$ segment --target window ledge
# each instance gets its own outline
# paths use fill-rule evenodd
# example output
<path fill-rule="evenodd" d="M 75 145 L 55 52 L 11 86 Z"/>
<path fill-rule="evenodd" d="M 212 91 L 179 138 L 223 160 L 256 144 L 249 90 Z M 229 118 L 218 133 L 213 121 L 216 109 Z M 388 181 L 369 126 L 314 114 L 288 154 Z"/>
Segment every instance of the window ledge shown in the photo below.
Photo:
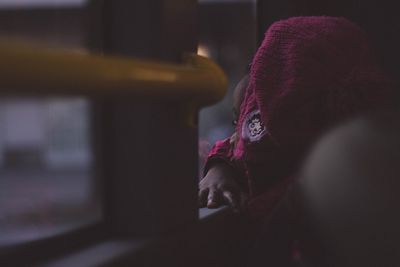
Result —
<path fill-rule="evenodd" d="M 242 255 L 239 252 L 244 243 L 245 231 L 240 230 L 248 229 L 248 225 L 238 216 L 232 213 L 231 209 L 226 207 L 215 209 L 209 209 L 205 208 L 199 210 L 199 220 L 196 224 L 173 233 L 158 237 L 143 239 L 110 239 L 96 244 L 71 254 L 65 256 L 56 260 L 50 261 L 39 266 L 52 267 L 83 266 L 87 267 L 102 266 L 199 266 L 204 266 L 211 261 L 216 262 L 220 261 L 222 267 L 228 260 L 230 266 L 238 266 L 238 260 L 232 255 Z"/>

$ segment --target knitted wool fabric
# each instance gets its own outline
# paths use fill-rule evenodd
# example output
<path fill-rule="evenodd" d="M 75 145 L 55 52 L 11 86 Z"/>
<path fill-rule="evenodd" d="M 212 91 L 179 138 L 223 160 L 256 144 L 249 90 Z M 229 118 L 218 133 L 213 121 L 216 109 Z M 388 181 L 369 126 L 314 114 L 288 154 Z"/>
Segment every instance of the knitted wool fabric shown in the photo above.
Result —
<path fill-rule="evenodd" d="M 344 18 L 324 17 L 296 17 L 274 23 L 268 30 L 262 43 L 253 60 L 250 76 L 250 80 L 241 109 L 238 131 L 244 126 L 247 115 L 255 110 L 260 110 L 262 120 L 266 128 L 266 132 L 270 141 L 281 147 L 295 147 L 304 148 L 325 130 L 336 123 L 353 115 L 382 106 L 390 99 L 391 87 L 388 79 L 375 62 L 374 56 L 363 31 L 355 25 Z M 235 157 L 240 159 L 245 151 L 246 140 L 242 138 L 235 150 Z"/>
<path fill-rule="evenodd" d="M 281 197 L 294 176 L 296 169 L 314 142 L 327 130 L 346 119 L 386 106 L 391 102 L 394 90 L 390 81 L 376 62 L 365 33 L 358 27 L 344 18 L 323 17 L 296 17 L 276 22 L 269 28 L 261 45 L 254 57 L 249 77 L 249 82 L 240 109 L 239 122 L 236 129 L 239 139 L 235 147 L 231 146 L 228 140 L 218 142 L 209 155 L 208 162 L 212 162 L 216 159 L 229 163 L 237 172 L 243 178 L 241 182 L 247 183 L 251 198 L 249 205 L 253 214 L 267 214 Z"/>
<path fill-rule="evenodd" d="M 264 196 L 251 202 L 253 213 L 265 213 L 285 191 L 288 176 L 292 175 L 306 152 L 321 134 L 337 123 L 356 115 L 387 105 L 391 98 L 392 90 L 390 83 L 384 72 L 378 67 L 366 36 L 362 30 L 344 18 L 322 17 L 296 17 L 274 23 L 268 30 L 264 40 L 253 60 L 249 84 L 241 109 L 239 128 L 247 127 L 246 119 L 253 110 L 260 110 L 260 115 L 265 128 L 265 137 L 254 143 L 242 137 L 234 152 L 234 158 L 247 163 L 246 165 L 250 188 L 253 193 L 263 192 Z M 279 183 L 269 188 L 263 188 L 264 179 L 277 179 Z M 271 174 L 277 177 L 269 177 L 268 170 L 275 167 L 268 167 L 268 161 L 278 166 Z"/>

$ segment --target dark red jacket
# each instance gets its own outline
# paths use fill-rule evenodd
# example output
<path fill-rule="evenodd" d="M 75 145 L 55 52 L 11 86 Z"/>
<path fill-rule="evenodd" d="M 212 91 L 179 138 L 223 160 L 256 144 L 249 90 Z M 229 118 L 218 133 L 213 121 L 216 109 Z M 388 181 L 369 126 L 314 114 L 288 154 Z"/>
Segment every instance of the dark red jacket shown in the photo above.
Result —
<path fill-rule="evenodd" d="M 268 30 L 262 43 L 255 55 L 252 64 L 249 81 L 241 106 L 238 124 L 236 129 L 239 139 L 235 147 L 229 144 L 229 139 L 217 142 L 209 155 L 206 166 L 206 171 L 217 160 L 223 160 L 235 168 L 242 178 L 240 182 L 246 184 L 250 194 L 249 209 L 254 216 L 265 216 L 282 196 L 306 153 L 321 134 L 339 122 L 357 114 L 373 110 L 386 105 L 390 102 L 393 90 L 391 84 L 383 71 L 379 68 L 366 36 L 362 30 L 344 18 L 324 17 L 296 17 L 274 23 Z"/>

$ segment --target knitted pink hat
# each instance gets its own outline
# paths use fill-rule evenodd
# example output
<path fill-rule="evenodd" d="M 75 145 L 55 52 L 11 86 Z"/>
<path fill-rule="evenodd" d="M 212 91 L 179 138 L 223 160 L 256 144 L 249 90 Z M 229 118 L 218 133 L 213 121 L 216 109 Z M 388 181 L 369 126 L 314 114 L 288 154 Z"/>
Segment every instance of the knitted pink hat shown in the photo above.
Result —
<path fill-rule="evenodd" d="M 276 22 L 267 31 L 263 42 L 256 54 L 252 64 L 249 83 L 241 109 L 241 116 L 239 120 L 239 128 L 243 123 L 247 114 L 251 112 L 255 105 L 261 110 L 261 117 L 270 139 L 281 147 L 302 147 L 307 146 L 323 131 L 337 122 L 359 113 L 372 110 L 387 105 L 392 94 L 392 86 L 385 74 L 379 67 L 376 62 L 365 33 L 355 25 L 344 18 L 324 17 L 295 17 L 289 19 Z"/>
<path fill-rule="evenodd" d="M 296 17 L 274 23 L 268 30 L 263 41 L 254 58 L 249 76 L 250 78 L 240 110 L 240 115 L 237 131 L 242 133 L 233 153 L 233 160 L 238 163 L 244 162 L 245 170 L 250 192 L 252 196 L 248 204 L 248 211 L 256 217 L 266 215 L 282 196 L 291 182 L 299 165 L 313 143 L 327 130 L 338 123 L 353 116 L 387 106 L 391 101 L 394 92 L 392 84 L 375 60 L 365 33 L 359 28 L 344 18 L 324 17 Z"/>

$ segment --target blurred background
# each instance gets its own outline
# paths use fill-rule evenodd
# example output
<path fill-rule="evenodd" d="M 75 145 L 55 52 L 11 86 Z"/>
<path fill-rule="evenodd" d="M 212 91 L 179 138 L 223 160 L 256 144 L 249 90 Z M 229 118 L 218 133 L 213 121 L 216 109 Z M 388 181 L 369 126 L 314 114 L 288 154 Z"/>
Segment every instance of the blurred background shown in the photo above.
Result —
<path fill-rule="evenodd" d="M 0 247 L 49 236 L 100 220 L 102 216 L 101 203 L 93 166 L 93 141 L 91 135 L 91 100 L 82 97 L 64 98 L 49 97 L 43 98 L 4 98 L 0 99 Z M 246 72 L 256 45 L 255 1 L 200 0 L 198 10 L 198 53 L 214 60 L 223 68 L 229 79 L 229 90 L 224 100 L 217 105 L 203 109 L 200 113 L 199 131 L 200 174 L 205 158 L 214 141 L 228 137 L 233 132 L 232 119 L 232 92 L 235 85 Z M 88 8 L 89 2 L 84 0 L 0 0 L 0 38 L 10 40 L 26 40 L 74 49 L 78 53 L 86 53 L 92 49 L 90 19 L 94 12 Z"/>
<path fill-rule="evenodd" d="M 36 98 L 4 98 L 0 99 L 0 247 L 42 238 L 73 229 L 100 219 L 101 214 L 99 198 L 94 196 L 94 186 L 92 174 L 92 154 L 90 132 L 90 100 L 81 97 L 65 98 L 56 97 Z M 49 46 L 60 46 L 74 49 L 80 53 L 86 51 L 85 13 L 87 1 L 76 0 L 0 0 L 0 38 L 8 40 L 26 40 L 43 43 Z"/>

